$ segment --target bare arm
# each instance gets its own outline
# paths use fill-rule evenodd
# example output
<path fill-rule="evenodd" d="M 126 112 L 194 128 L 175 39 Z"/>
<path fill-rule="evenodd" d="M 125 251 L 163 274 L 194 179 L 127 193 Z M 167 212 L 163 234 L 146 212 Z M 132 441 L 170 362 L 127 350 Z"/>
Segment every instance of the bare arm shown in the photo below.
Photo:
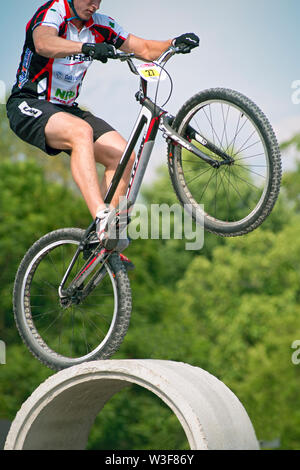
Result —
<path fill-rule="evenodd" d="M 36 28 L 33 32 L 33 38 L 36 51 L 41 56 L 49 58 L 63 58 L 68 56 L 68 55 L 81 53 L 83 44 L 80 42 L 78 42 L 67 40 L 58 36 L 58 31 L 54 28 L 50 26 L 45 26 L 41 25 Z"/>
<path fill-rule="evenodd" d="M 164 41 L 147 40 L 139 38 L 131 34 L 130 34 L 120 49 L 124 52 L 129 53 L 134 53 L 138 57 L 145 60 L 150 61 L 156 60 L 166 49 L 172 45 L 172 39 Z"/>

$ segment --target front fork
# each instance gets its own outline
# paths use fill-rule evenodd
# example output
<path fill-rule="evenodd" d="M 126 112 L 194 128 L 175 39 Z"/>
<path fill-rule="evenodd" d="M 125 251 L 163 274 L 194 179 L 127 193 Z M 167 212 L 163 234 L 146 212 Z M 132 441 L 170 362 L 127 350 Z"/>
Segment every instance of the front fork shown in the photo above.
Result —
<path fill-rule="evenodd" d="M 101 276 L 102 269 L 99 270 L 90 280 L 83 290 L 83 283 L 87 278 L 95 269 L 100 263 L 104 266 L 111 253 L 102 248 L 99 252 L 98 247 L 93 251 L 84 265 L 76 275 L 67 288 L 65 288 L 66 282 L 80 254 L 83 253 L 86 248 L 85 243 L 88 243 L 84 241 L 80 243 L 80 244 L 59 286 L 58 291 L 61 302 L 65 307 L 69 300 L 71 303 L 76 302 L 75 296 L 78 296 L 78 301 L 83 299 L 88 293 L 89 289 L 96 287 L 104 276 Z"/>
<path fill-rule="evenodd" d="M 174 120 L 174 117 L 168 114 L 162 116 L 161 123 L 161 128 L 163 132 L 164 137 L 172 143 L 180 146 L 191 152 L 210 165 L 214 168 L 218 168 L 224 165 L 231 165 L 234 163 L 234 159 L 229 155 L 214 144 L 206 139 L 202 136 L 194 129 L 188 124 L 186 131 L 186 135 L 189 140 L 187 140 L 184 138 L 171 127 Z M 195 140 L 198 142 L 208 150 L 222 158 L 222 160 L 216 160 L 212 158 L 203 152 L 190 142 L 191 140 Z"/>

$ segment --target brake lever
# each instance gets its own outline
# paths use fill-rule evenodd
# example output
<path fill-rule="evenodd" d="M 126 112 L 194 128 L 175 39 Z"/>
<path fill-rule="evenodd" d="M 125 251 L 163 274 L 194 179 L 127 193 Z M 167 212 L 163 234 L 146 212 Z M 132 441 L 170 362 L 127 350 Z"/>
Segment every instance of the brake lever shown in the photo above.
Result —
<path fill-rule="evenodd" d="M 200 46 L 200 44 L 196 46 L 192 46 L 187 44 L 182 44 L 174 48 L 176 54 L 180 53 L 184 53 L 183 54 L 189 53 L 195 48 Z"/>

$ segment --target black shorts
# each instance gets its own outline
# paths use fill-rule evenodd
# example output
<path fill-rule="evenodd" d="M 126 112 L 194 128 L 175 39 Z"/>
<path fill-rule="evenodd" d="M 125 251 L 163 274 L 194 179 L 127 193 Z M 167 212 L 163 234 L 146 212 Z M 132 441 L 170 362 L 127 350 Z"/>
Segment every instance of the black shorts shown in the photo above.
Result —
<path fill-rule="evenodd" d="M 46 143 L 45 132 L 45 128 L 50 117 L 54 114 L 60 112 L 66 112 L 78 117 L 89 123 L 93 130 L 94 138 L 94 142 L 101 136 L 106 133 L 115 130 L 103 120 L 86 111 L 81 110 L 78 106 L 57 105 L 31 96 L 19 95 L 9 97 L 7 104 L 7 115 L 10 123 L 10 127 L 17 136 L 26 142 L 35 146 L 42 150 L 49 155 L 56 155 L 63 151 L 49 147 Z M 63 150 L 69 153 L 69 151 Z"/>

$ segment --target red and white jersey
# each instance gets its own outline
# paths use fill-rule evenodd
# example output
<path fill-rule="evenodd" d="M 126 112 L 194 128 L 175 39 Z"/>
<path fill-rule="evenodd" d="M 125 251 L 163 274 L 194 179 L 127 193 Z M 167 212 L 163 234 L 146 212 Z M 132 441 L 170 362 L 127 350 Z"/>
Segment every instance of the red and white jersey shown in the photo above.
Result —
<path fill-rule="evenodd" d="M 36 53 L 33 38 L 33 30 L 40 25 L 50 26 L 57 29 L 59 37 L 82 43 L 100 43 L 105 42 L 119 48 L 128 37 L 128 33 L 110 17 L 96 13 L 85 24 L 80 32 L 72 22 L 68 0 L 51 0 L 40 7 L 27 25 L 25 42 L 15 85 L 11 94 L 29 94 L 56 104 L 73 105 L 79 94 L 85 75 L 93 59 L 83 54 L 72 55 L 68 57 L 55 59 L 42 57 Z"/>

